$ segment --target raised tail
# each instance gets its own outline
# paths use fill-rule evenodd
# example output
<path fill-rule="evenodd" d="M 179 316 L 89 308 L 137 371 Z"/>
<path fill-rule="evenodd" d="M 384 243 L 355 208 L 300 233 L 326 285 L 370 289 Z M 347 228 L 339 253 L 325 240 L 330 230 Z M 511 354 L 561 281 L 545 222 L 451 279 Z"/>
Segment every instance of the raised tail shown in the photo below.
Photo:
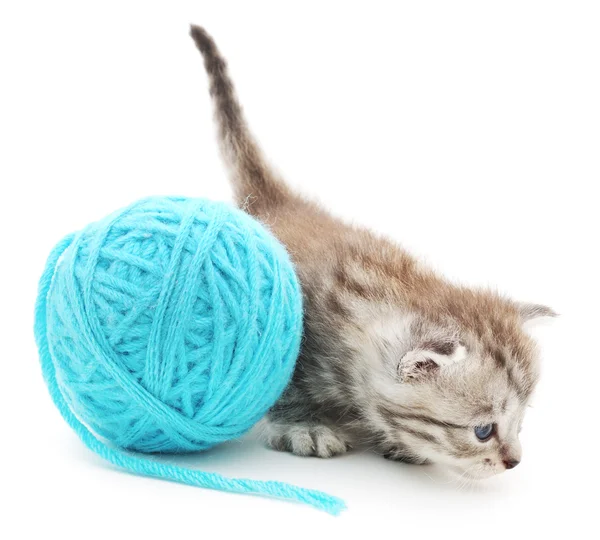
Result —
<path fill-rule="evenodd" d="M 247 210 L 252 213 L 259 213 L 263 210 L 286 201 L 289 197 L 289 190 L 277 177 L 265 162 L 259 147 L 249 130 L 227 69 L 227 65 L 210 35 L 202 27 L 191 25 L 190 35 L 203 56 L 205 68 L 209 77 L 210 91 L 214 104 L 220 144 L 223 156 L 229 168 L 236 199 L 239 205 L 247 205 Z"/>

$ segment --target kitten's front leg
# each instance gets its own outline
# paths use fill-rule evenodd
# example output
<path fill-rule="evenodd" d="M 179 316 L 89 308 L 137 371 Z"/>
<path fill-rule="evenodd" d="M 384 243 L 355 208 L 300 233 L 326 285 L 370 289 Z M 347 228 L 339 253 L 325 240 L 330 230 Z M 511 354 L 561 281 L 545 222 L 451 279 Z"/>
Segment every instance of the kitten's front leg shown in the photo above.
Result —
<path fill-rule="evenodd" d="M 268 417 L 262 420 L 261 427 L 262 437 L 269 446 L 275 450 L 291 452 L 300 456 L 312 456 L 327 458 L 344 453 L 351 447 L 347 436 L 329 426 L 308 420 L 303 420 L 292 422 L 287 422 L 281 419 L 275 419 Z"/>
<path fill-rule="evenodd" d="M 409 464 L 413 464 L 420 465 L 429 463 L 427 459 L 417 457 L 413 455 L 408 452 L 403 448 L 397 446 L 393 447 L 382 449 L 382 454 L 384 458 L 393 461 L 397 461 Z"/>

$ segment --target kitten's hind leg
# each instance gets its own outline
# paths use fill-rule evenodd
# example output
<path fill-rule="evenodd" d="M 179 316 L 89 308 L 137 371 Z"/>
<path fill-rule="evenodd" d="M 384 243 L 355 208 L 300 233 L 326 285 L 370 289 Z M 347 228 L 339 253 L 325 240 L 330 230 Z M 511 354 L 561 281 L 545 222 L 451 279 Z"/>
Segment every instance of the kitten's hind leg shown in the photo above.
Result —
<path fill-rule="evenodd" d="M 351 448 L 347 437 L 343 434 L 326 425 L 307 420 L 291 422 L 267 417 L 261 421 L 261 434 L 266 443 L 275 450 L 290 452 L 300 456 L 312 456 L 327 458 L 344 453 Z"/>

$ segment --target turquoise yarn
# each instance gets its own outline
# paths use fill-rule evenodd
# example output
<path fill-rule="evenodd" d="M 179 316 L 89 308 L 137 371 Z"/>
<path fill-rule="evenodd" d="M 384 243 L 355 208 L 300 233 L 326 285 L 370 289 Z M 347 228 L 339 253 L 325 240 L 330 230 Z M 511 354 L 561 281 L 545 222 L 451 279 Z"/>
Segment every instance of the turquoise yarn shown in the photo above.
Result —
<path fill-rule="evenodd" d="M 220 475 L 165 464 L 129 451 L 152 453 L 200 451 L 243 435 L 266 413 L 282 393 L 291 376 L 299 349 L 302 327 L 301 292 L 287 252 L 262 225 L 243 212 L 224 204 L 198 199 L 157 197 L 142 200 L 62 240 L 52 251 L 40 281 L 35 317 L 35 332 L 43 373 L 53 401 L 66 421 L 90 449 L 113 464 L 136 473 L 224 491 L 259 494 L 295 500 L 337 514 L 344 506 L 341 500 L 326 494 L 278 482 L 226 478 Z"/>

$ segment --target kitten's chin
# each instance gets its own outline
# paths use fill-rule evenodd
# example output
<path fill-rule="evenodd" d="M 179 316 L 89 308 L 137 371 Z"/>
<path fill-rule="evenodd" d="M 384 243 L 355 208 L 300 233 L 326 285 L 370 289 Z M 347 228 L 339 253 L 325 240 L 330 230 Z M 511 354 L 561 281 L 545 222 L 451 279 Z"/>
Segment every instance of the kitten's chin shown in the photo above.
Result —
<path fill-rule="evenodd" d="M 458 479 L 474 481 L 476 482 L 490 478 L 496 475 L 497 473 L 490 469 L 484 469 L 477 467 L 470 467 L 466 469 L 462 468 L 458 466 L 449 466 L 448 469 L 450 473 Z"/>

